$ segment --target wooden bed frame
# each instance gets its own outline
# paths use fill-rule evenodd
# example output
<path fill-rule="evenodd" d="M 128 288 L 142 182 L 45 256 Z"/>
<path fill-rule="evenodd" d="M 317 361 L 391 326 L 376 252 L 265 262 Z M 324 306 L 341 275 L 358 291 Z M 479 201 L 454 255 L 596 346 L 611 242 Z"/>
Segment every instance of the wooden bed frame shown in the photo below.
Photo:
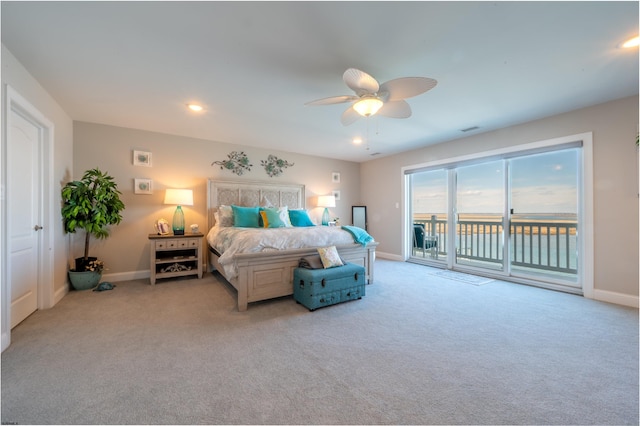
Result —
<path fill-rule="evenodd" d="M 238 292 L 238 311 L 245 311 L 249 303 L 293 294 L 293 271 L 297 267 L 301 257 L 317 254 L 317 248 L 300 249 L 235 255 L 238 272 L 237 277 L 230 279 L 226 277 L 224 269 L 218 262 L 218 255 L 209 248 L 208 252 L 209 266 L 211 272 L 217 270 Z M 250 206 L 263 205 L 267 202 L 276 207 L 286 206 L 291 209 L 305 208 L 305 185 L 242 181 L 219 181 L 209 179 L 208 184 L 208 194 L 207 201 L 209 230 L 215 223 L 215 213 L 219 205 L 229 205 Z M 374 276 L 375 249 L 378 243 L 373 241 L 365 247 L 356 243 L 337 247 L 341 257 L 348 262 L 364 266 L 366 271 L 366 281 L 372 284 Z"/>

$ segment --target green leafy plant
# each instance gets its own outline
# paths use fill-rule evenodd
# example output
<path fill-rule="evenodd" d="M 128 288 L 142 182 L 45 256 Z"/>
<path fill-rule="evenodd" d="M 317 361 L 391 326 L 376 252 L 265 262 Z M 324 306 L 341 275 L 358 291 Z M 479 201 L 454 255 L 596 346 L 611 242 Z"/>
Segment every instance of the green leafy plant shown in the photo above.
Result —
<path fill-rule="evenodd" d="M 109 237 L 108 225 L 118 225 L 122 219 L 121 212 L 125 207 L 119 197 L 120 193 L 112 177 L 96 168 L 85 172 L 81 180 L 69 182 L 62 188 L 62 198 L 63 204 L 61 212 L 63 217 L 65 232 L 74 234 L 79 228 L 86 232 L 83 259 L 83 270 L 87 270 L 89 263 L 89 242 L 92 235 L 99 240 Z"/>

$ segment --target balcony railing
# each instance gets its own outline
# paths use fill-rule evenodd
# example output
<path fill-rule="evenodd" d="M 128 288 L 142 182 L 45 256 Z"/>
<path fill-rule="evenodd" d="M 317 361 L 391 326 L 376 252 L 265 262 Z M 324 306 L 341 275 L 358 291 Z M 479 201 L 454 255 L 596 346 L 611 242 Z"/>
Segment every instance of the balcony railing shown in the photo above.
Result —
<path fill-rule="evenodd" d="M 511 239 L 512 243 L 511 264 L 517 266 L 528 267 L 572 274 L 577 274 L 577 222 L 544 222 L 538 221 L 528 222 L 519 220 L 511 222 Z"/>
<path fill-rule="evenodd" d="M 530 220 L 519 219 L 511 221 L 510 228 L 511 247 L 510 258 L 512 266 L 572 274 L 577 274 L 577 222 L 573 220 Z M 503 264 L 503 224 L 500 218 L 492 220 L 458 219 L 456 233 L 456 255 L 458 260 L 486 262 L 493 264 Z M 415 218 L 414 223 L 424 224 L 426 235 L 437 238 L 437 257 L 447 255 L 448 228 L 447 219 L 439 219 L 434 215 L 431 219 Z"/>

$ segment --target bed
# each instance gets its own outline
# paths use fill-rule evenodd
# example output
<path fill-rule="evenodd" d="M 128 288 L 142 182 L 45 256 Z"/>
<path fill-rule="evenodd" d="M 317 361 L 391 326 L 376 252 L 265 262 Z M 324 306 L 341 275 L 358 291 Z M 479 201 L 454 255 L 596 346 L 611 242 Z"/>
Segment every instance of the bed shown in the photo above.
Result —
<path fill-rule="evenodd" d="M 255 247 L 248 250 L 234 252 L 231 256 L 212 246 L 209 235 L 222 230 L 213 230 L 217 225 L 216 220 L 220 206 L 259 206 L 286 207 L 291 210 L 305 209 L 305 185 L 262 182 L 238 181 L 221 181 L 209 179 L 208 184 L 207 204 L 208 208 L 208 230 L 207 237 L 209 270 L 213 272 L 218 271 L 237 291 L 237 305 L 239 311 L 245 311 L 250 303 L 289 295 L 293 294 L 293 273 L 301 258 L 317 254 L 317 248 L 326 245 L 328 241 L 339 241 L 335 245 L 341 257 L 344 261 L 365 267 L 367 284 L 373 283 L 374 273 L 375 250 L 378 243 L 374 241 L 363 244 L 354 242 L 353 236 L 345 241 L 344 236 L 347 232 L 337 227 L 313 227 L 316 232 L 323 232 L 334 235 L 343 234 L 337 240 L 327 239 L 332 237 L 326 235 L 315 241 L 307 242 L 304 247 L 284 248 L 280 249 Z M 289 227 L 280 230 L 292 232 Z M 265 228 L 264 231 L 279 231 Z"/>

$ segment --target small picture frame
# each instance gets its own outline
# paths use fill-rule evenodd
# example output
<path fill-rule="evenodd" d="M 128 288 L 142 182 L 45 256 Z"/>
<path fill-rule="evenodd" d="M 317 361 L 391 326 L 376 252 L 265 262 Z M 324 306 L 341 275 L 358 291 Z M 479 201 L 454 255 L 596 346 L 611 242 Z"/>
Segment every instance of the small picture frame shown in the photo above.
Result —
<path fill-rule="evenodd" d="M 332 193 L 336 201 L 340 201 L 340 190 L 333 190 Z"/>
<path fill-rule="evenodd" d="M 332 172 L 331 179 L 332 183 L 340 183 L 341 181 L 341 177 L 339 172 Z"/>
<path fill-rule="evenodd" d="M 142 166 L 151 167 L 152 165 L 152 154 L 153 153 L 145 151 L 135 150 L 133 152 L 133 164 L 136 166 Z"/>
<path fill-rule="evenodd" d="M 149 195 L 153 193 L 152 188 L 153 183 L 151 179 L 141 179 L 137 178 L 135 179 L 134 180 L 134 193 L 136 194 L 140 194 Z"/>

